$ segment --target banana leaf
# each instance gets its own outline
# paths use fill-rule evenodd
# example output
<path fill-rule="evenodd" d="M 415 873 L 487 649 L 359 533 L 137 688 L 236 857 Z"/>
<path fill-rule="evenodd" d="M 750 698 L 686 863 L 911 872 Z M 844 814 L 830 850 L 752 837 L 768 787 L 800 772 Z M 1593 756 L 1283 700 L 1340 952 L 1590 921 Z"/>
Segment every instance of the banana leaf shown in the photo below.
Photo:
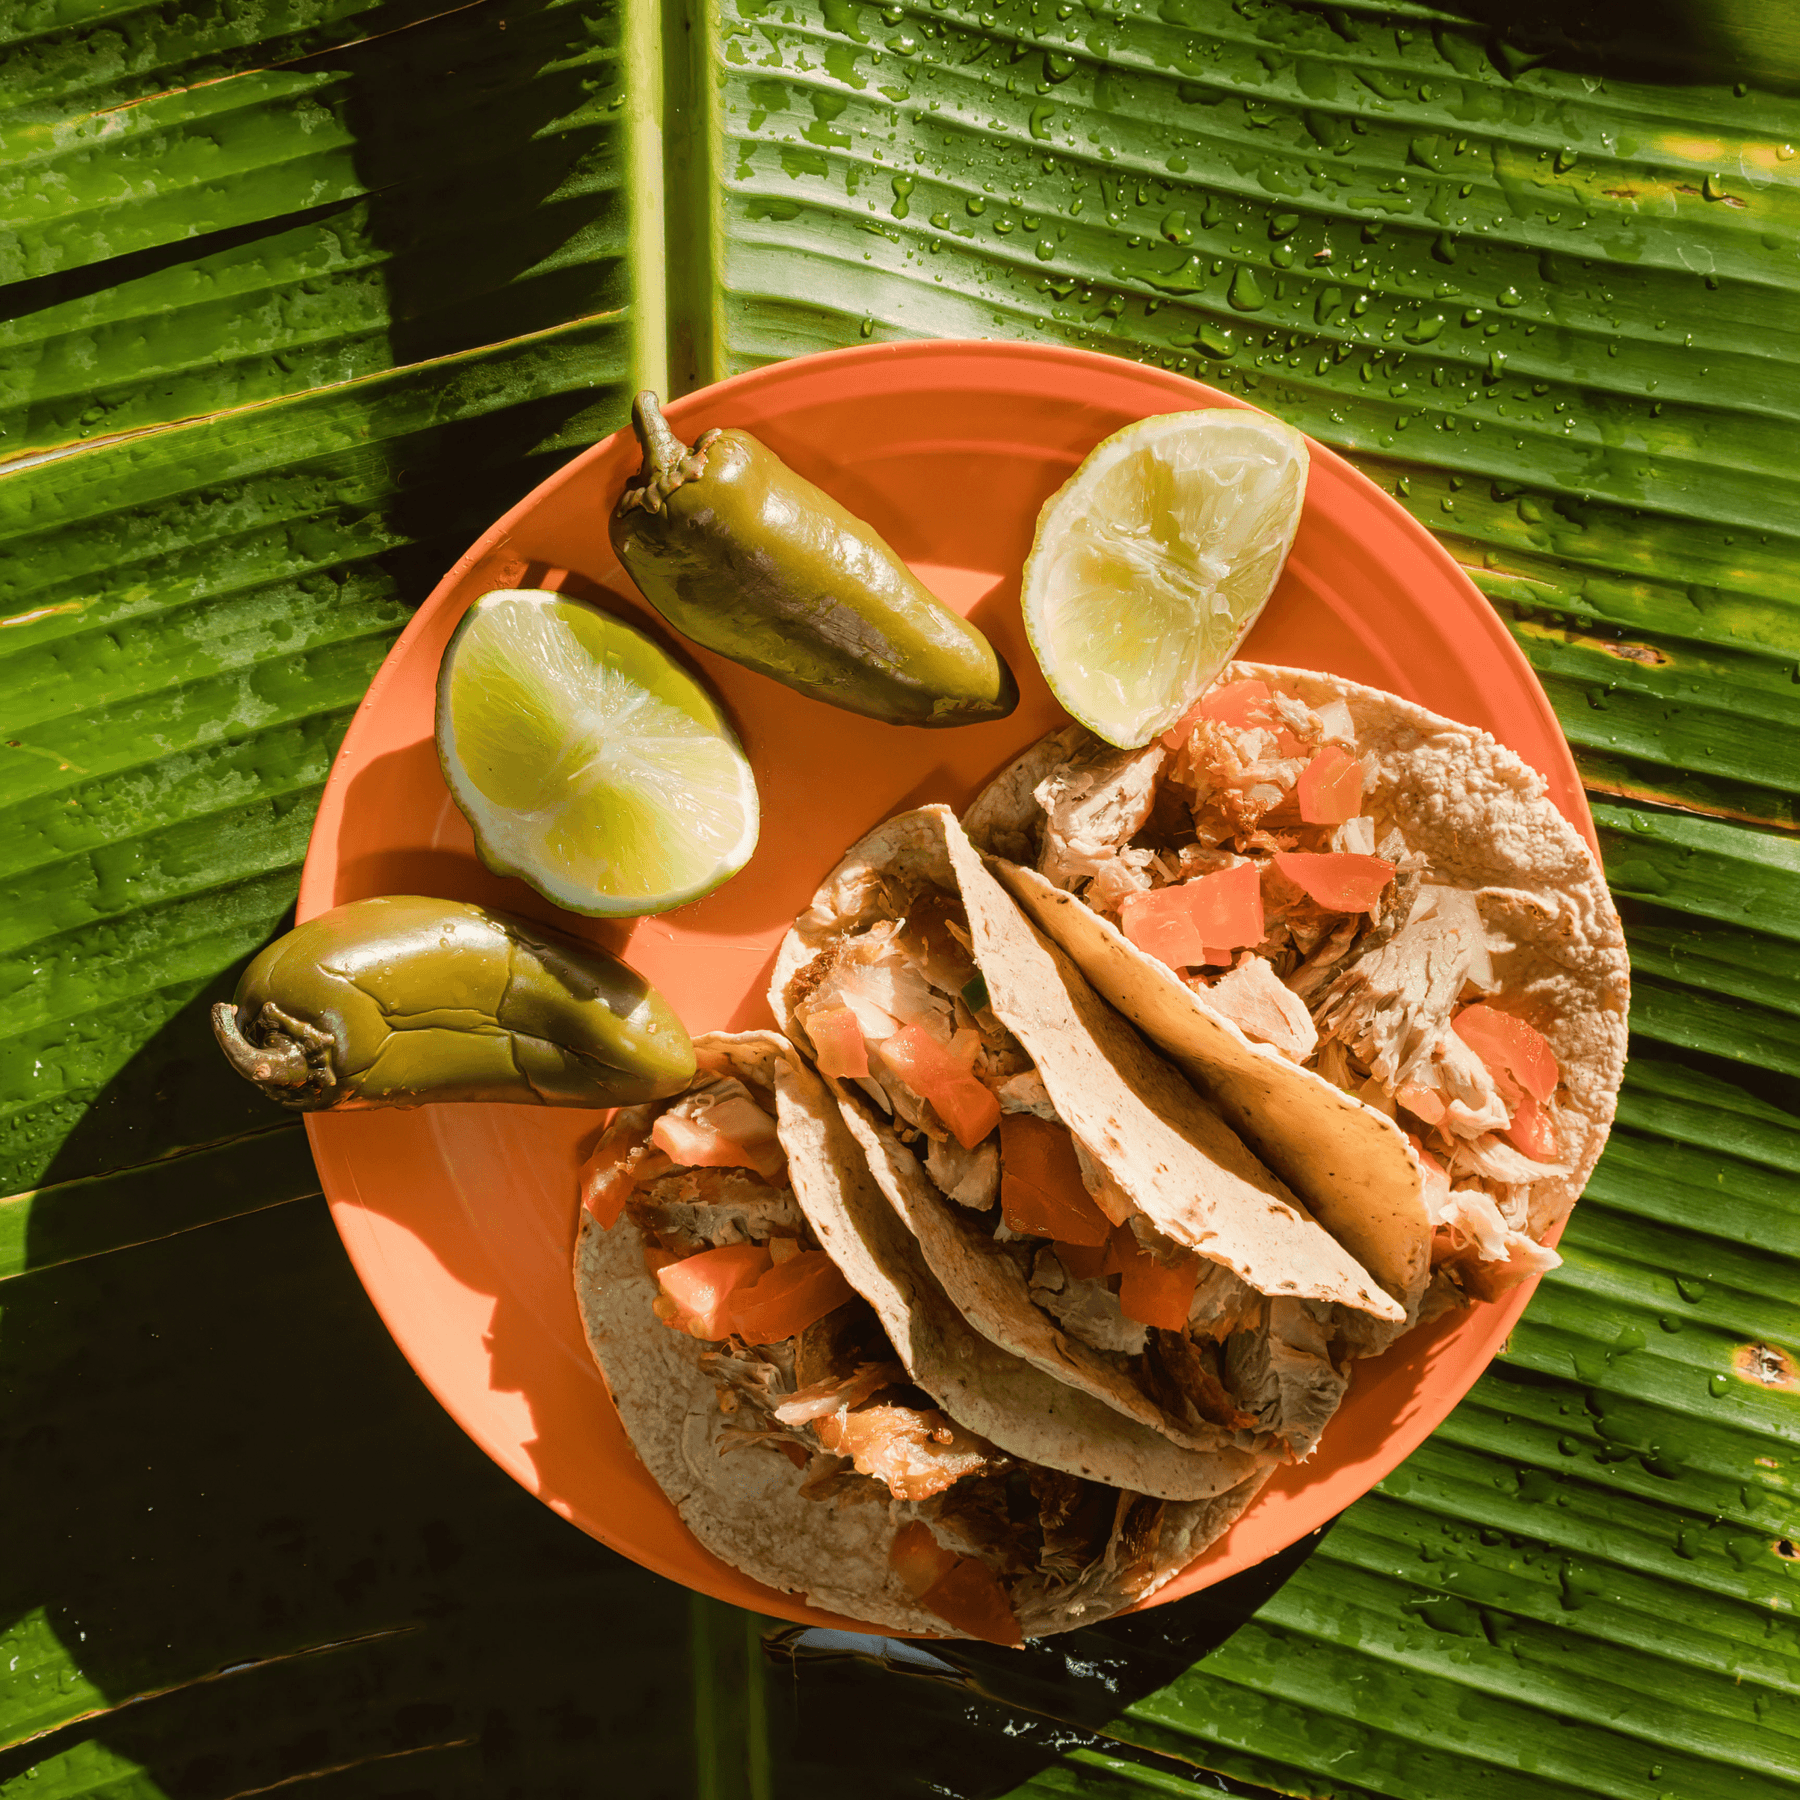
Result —
<path fill-rule="evenodd" d="M 642 0 L 436 6 L 428 0 L 283 0 L 273 7 L 38 0 L 0 26 L 0 1164 L 0 1526 L 0 1792 L 222 1797 L 300 1781 L 327 1794 L 587 1794 L 625 1768 L 634 1793 L 1105 1794 L 1772 1796 L 1799 1782 L 1795 1328 L 1800 1306 L 1800 848 L 1800 492 L 1792 457 L 1800 350 L 1800 28 L 1768 0 L 1589 9 L 1242 0 Z M 671 388 L 841 343 L 933 335 L 1026 336 L 1174 366 L 1280 412 L 1348 454 L 1438 534 L 1500 611 L 1544 681 L 1588 782 L 1634 956 L 1633 1060 L 1613 1144 L 1510 1348 L 1437 1435 L 1239 1618 L 1202 1599 L 1017 1657 L 947 1646 L 934 1661 L 862 1644 L 757 1658 L 764 1622 L 685 1597 L 589 1545 L 512 1487 L 442 1418 L 383 1335 L 337 1252 L 298 1129 L 217 1065 L 204 1013 L 289 911 L 314 803 L 347 717 L 411 607 L 484 524 L 571 452 L 619 423 L 634 383 Z"/>

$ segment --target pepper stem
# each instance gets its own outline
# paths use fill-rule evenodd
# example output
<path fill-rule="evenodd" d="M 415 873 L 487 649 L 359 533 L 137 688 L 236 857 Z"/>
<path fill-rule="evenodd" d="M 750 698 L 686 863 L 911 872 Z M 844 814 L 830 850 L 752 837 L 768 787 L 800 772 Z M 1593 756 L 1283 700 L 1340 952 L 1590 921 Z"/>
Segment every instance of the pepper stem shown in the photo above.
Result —
<path fill-rule="evenodd" d="M 688 482 L 698 479 L 707 469 L 707 450 L 721 434 L 717 429 L 705 431 L 691 448 L 681 443 L 663 416 L 656 393 L 644 389 L 634 397 L 632 413 L 634 428 L 643 452 L 642 485 L 626 488 L 619 501 L 617 510 L 622 515 L 638 509 L 655 516 L 663 511 L 667 498 Z"/>
<path fill-rule="evenodd" d="M 313 1078 L 304 1046 L 280 1033 L 271 1034 L 269 1041 L 261 1045 L 251 1042 L 239 1027 L 236 1005 L 223 1001 L 213 1007 L 212 1020 L 216 1038 L 234 1070 L 270 1096 L 287 1104 L 303 1104 L 290 1090 L 307 1086 Z"/>
<path fill-rule="evenodd" d="M 653 478 L 665 477 L 675 472 L 689 451 L 676 437 L 661 412 L 657 393 L 644 389 L 635 396 L 632 409 L 633 424 L 643 452 L 645 473 Z"/>

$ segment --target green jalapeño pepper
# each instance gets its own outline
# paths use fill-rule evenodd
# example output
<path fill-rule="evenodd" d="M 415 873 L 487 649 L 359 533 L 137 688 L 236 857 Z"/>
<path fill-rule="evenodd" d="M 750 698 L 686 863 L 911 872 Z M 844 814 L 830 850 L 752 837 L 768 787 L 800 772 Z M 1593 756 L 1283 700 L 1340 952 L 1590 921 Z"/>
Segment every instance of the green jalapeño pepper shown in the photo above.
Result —
<path fill-rule="evenodd" d="M 418 896 L 392 896 L 349 903 L 302 924 L 257 955 L 240 981 L 234 1002 L 214 1007 L 214 1030 L 232 1066 L 271 1097 L 298 1110 L 409 1105 L 447 1101 L 493 1101 L 593 1108 L 633 1105 L 682 1092 L 697 1067 L 688 1034 L 658 991 L 612 955 L 538 924 L 474 905 Z"/>
<path fill-rule="evenodd" d="M 1004 717 L 1017 706 L 1018 692 L 1009 667 L 980 632 L 936 600 L 874 530 L 792 470 L 752 435 L 737 429 L 705 431 L 691 449 L 675 438 L 651 392 L 634 400 L 633 421 L 645 455 L 640 484 L 626 488 L 610 519 L 610 537 L 617 556 L 646 598 L 675 628 L 702 645 L 817 700 L 893 724 L 950 727 Z"/>

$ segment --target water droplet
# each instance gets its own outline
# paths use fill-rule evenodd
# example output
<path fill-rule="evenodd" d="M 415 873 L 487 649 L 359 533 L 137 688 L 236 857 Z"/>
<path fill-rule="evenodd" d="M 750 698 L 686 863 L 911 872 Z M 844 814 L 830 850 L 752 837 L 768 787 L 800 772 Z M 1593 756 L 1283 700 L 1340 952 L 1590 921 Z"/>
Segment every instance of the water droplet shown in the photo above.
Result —
<path fill-rule="evenodd" d="M 1260 310 L 1266 302 L 1266 297 L 1249 268 L 1241 267 L 1234 274 L 1227 296 L 1229 303 L 1234 309 L 1246 312 Z"/>
<path fill-rule="evenodd" d="M 1504 308 L 1513 308 L 1522 304 L 1523 297 L 1516 288 L 1509 286 L 1496 297 L 1498 305 Z"/>
<path fill-rule="evenodd" d="M 1708 1378 L 1708 1390 L 1710 1395 L 1715 1398 L 1724 1397 L 1730 1390 L 1730 1378 L 1722 1374 L 1714 1374 Z"/>
<path fill-rule="evenodd" d="M 1234 355 L 1236 348 L 1229 331 L 1209 323 L 1202 326 L 1196 335 L 1196 343 L 1207 355 L 1220 359 L 1227 359 Z"/>
<path fill-rule="evenodd" d="M 896 199 L 890 210 L 893 217 L 897 219 L 905 219 L 909 214 L 908 197 L 913 190 L 914 182 L 910 176 L 898 175 L 892 179 L 891 186 Z"/>
<path fill-rule="evenodd" d="M 1422 316 L 1414 321 L 1403 334 L 1408 343 L 1423 344 L 1433 341 L 1443 331 L 1446 321 L 1442 313 Z"/>
<path fill-rule="evenodd" d="M 1178 244 L 1185 244 L 1191 241 L 1193 234 L 1188 224 L 1186 211 L 1174 210 L 1166 214 L 1161 223 L 1161 233 L 1168 241 Z"/>
<path fill-rule="evenodd" d="M 1564 146 L 1556 154 L 1553 165 L 1556 172 L 1564 173 L 1574 167 L 1578 159 L 1577 153 L 1573 148 Z"/>
<path fill-rule="evenodd" d="M 1698 1304 L 1704 1297 L 1707 1290 L 1707 1283 L 1705 1279 L 1689 1275 L 1677 1275 L 1675 1279 L 1675 1284 L 1682 1299 L 1690 1304 Z"/>

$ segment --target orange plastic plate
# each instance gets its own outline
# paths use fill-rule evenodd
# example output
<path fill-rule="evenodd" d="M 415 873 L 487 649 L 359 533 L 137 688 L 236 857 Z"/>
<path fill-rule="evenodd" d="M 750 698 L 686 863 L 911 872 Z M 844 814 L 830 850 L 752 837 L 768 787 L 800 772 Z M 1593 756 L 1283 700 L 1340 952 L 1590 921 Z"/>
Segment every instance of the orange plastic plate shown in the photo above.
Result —
<path fill-rule="evenodd" d="M 1024 698 L 1007 721 L 948 731 L 887 728 L 820 705 L 703 652 L 691 652 L 736 719 L 763 795 L 762 841 L 747 870 L 708 899 L 659 918 L 609 924 L 571 920 L 521 884 L 487 874 L 440 777 L 433 744 L 433 688 L 441 652 L 467 605 L 494 588 L 544 587 L 586 594 L 660 631 L 609 550 L 606 517 L 639 456 L 627 431 L 578 456 L 495 525 L 442 581 L 393 648 L 354 719 L 328 782 L 302 878 L 301 919 L 359 897 L 406 891 L 480 901 L 572 927 L 622 953 L 666 994 L 694 1033 L 770 1025 L 764 992 L 779 937 L 845 847 L 889 814 L 932 800 L 962 806 L 1014 753 L 1063 720 L 1028 651 L 1017 606 L 1018 577 L 1040 507 L 1102 438 L 1144 415 L 1242 403 L 1176 375 L 1084 352 L 1013 344 L 928 342 L 864 347 L 780 364 L 727 381 L 668 408 L 684 439 L 712 425 L 745 427 L 880 531 L 942 600 L 975 620 L 1012 664 Z M 586 1349 L 570 1287 L 577 1166 L 601 1116 L 525 1106 L 445 1106 L 308 1117 L 310 1139 L 335 1221 L 359 1276 L 404 1354 L 452 1416 L 515 1480 L 584 1530 L 647 1567 L 726 1601 L 809 1624 L 849 1624 L 750 1580 L 701 1548 L 638 1461 Z M 1493 733 L 1546 776 L 1555 802 L 1592 839 L 1592 826 L 1570 755 L 1542 690 L 1499 620 L 1446 552 L 1397 503 L 1316 443 L 1304 516 L 1285 575 L 1244 653 L 1367 681 Z M 1233 1528 L 1151 1603 L 1186 1595 L 1263 1560 L 1329 1519 L 1401 1461 L 1444 1418 L 1485 1367 L 1527 1301 L 1529 1289 L 1418 1331 L 1358 1371 L 1313 1460 L 1281 1471 Z"/>

